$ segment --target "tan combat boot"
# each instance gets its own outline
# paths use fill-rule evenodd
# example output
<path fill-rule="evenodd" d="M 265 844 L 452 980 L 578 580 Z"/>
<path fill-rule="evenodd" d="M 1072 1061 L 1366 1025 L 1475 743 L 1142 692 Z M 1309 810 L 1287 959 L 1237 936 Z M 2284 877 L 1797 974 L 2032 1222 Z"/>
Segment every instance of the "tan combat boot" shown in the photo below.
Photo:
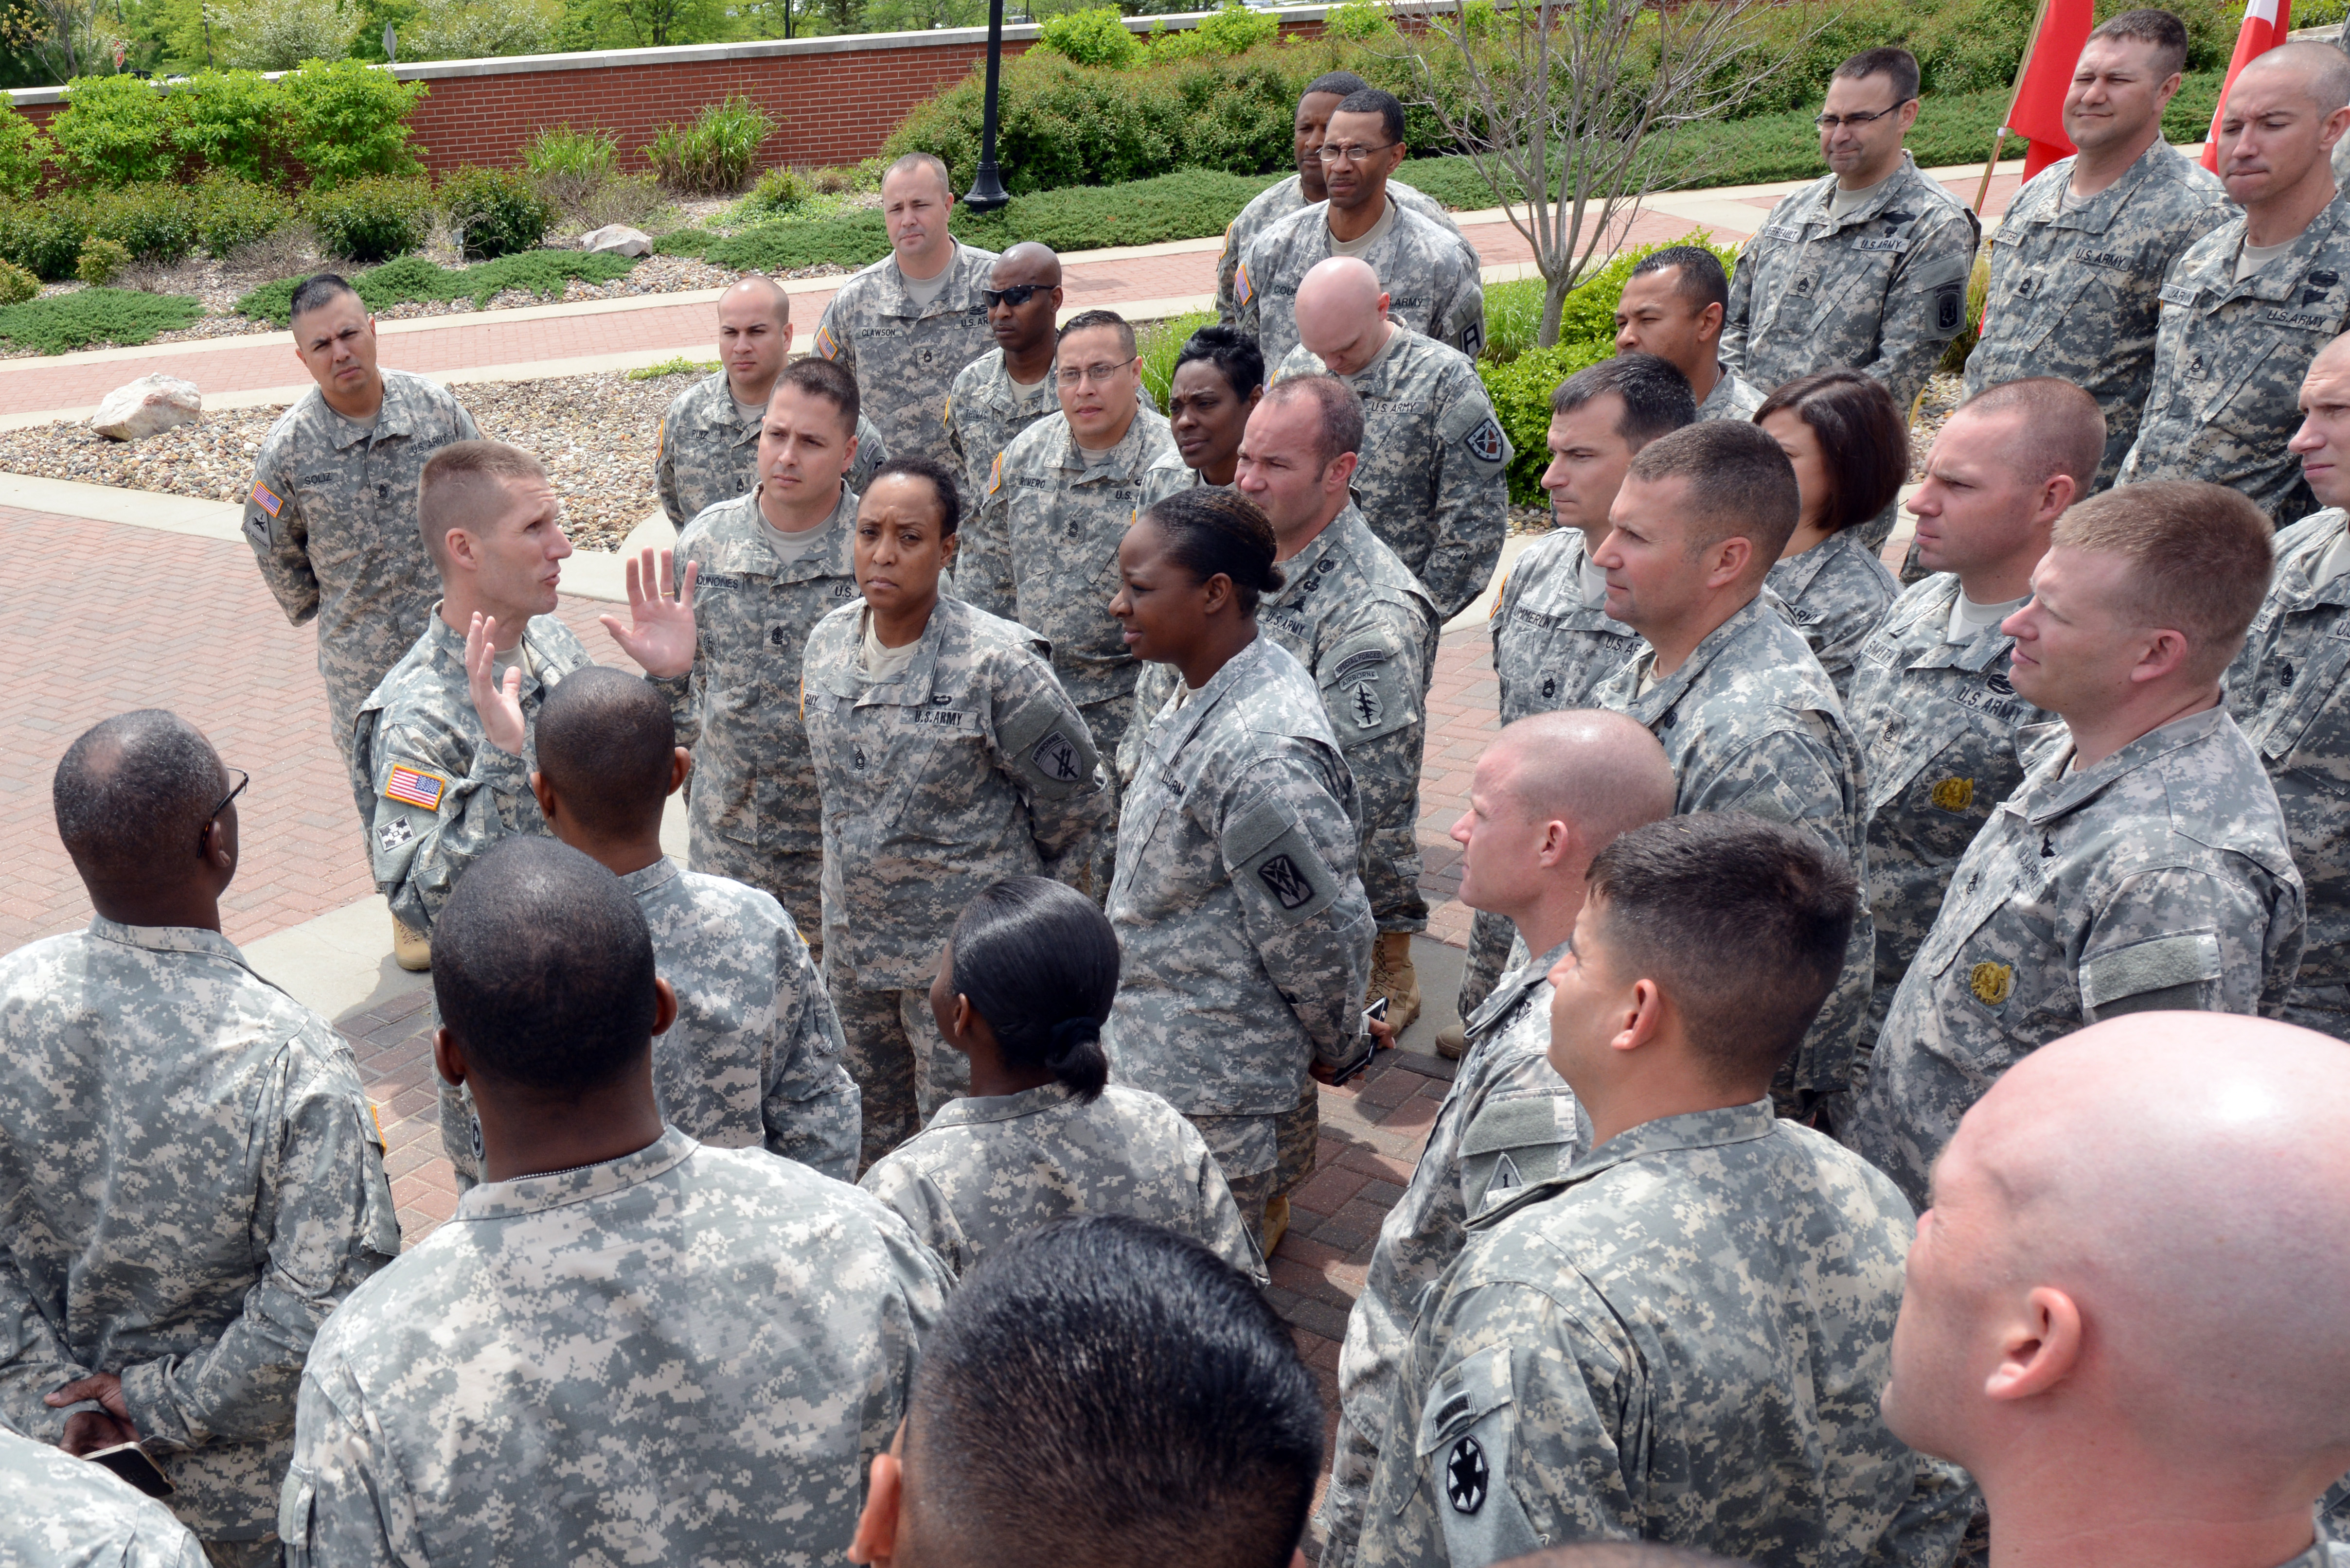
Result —
<path fill-rule="evenodd" d="M 1374 1003 L 1384 995 L 1388 999 L 1389 1008 L 1386 1022 L 1398 1038 L 1421 1012 L 1422 1001 L 1411 956 L 1409 932 L 1380 933 L 1377 939 L 1367 1003 Z"/>
<path fill-rule="evenodd" d="M 409 927 L 395 915 L 393 920 L 394 930 L 393 939 L 395 961 L 401 970 L 413 972 L 429 971 L 431 962 L 429 937 Z"/>
<path fill-rule="evenodd" d="M 1263 1254 L 1269 1262 L 1289 1227 L 1291 1217 L 1289 1199 L 1284 1195 L 1271 1199 L 1266 1206 L 1263 1223 L 1263 1236 L 1262 1247 Z"/>
<path fill-rule="evenodd" d="M 1465 1025 L 1457 1023 L 1440 1030 L 1434 1038 L 1438 1055 L 1447 1060 L 1459 1061 L 1464 1055 L 1467 1044 Z"/>

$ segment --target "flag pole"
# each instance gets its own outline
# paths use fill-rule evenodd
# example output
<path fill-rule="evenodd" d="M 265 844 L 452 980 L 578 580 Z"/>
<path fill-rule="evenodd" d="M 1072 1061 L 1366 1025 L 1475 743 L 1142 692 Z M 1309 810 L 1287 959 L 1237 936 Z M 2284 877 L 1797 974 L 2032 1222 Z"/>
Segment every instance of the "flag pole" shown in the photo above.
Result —
<path fill-rule="evenodd" d="M 1991 151 L 1984 167 L 1971 209 L 1980 217 L 1987 199 L 1988 188 L 2007 133 L 2007 122 L 2020 99 L 2021 89 L 2049 11 L 2050 0 L 2039 0 L 2033 22 L 2012 86 L 2010 102 L 1995 131 Z"/>

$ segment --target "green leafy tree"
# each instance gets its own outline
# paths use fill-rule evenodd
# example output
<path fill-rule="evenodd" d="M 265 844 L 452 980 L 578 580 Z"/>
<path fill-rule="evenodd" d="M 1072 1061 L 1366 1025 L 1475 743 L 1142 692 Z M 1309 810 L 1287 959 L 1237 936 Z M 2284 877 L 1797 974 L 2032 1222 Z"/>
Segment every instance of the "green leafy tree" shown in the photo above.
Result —
<path fill-rule="evenodd" d="M 428 90 L 424 82 L 400 83 L 387 70 L 348 58 L 328 62 L 313 60 L 281 79 L 296 154 L 310 173 L 315 186 L 328 187 L 363 176 L 408 174 L 420 167 L 405 119 Z"/>
<path fill-rule="evenodd" d="M 285 104 L 278 84 L 254 70 L 204 71 L 175 88 L 165 100 L 172 144 L 183 157 L 195 159 L 210 169 L 258 183 L 284 180 L 286 147 Z"/>
<path fill-rule="evenodd" d="M 180 156 L 170 137 L 170 116 L 161 91 L 135 76 L 79 77 L 68 83 L 66 109 L 51 120 L 48 128 L 63 165 L 74 181 L 108 186 L 166 178 L 174 171 Z"/>

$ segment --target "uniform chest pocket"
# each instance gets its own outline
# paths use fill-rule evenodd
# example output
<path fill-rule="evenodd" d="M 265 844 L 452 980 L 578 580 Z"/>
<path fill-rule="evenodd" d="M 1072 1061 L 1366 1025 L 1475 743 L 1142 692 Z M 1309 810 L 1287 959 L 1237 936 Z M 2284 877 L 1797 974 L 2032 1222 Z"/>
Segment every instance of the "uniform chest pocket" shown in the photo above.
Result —
<path fill-rule="evenodd" d="M 1993 906 L 1956 945 L 1947 968 L 1941 1000 L 1982 1026 L 1968 1032 L 1984 1041 L 1984 1047 L 1956 1065 L 1976 1080 L 1970 1086 L 1983 1094 L 2001 1074 L 2043 1041 L 2082 1022 L 2081 1004 L 2056 918 L 2052 882 L 2041 882 L 2027 872 L 2012 892 Z"/>
<path fill-rule="evenodd" d="M 759 587 L 730 579 L 713 588 L 706 578 L 698 587 L 694 607 L 703 651 L 709 661 L 709 685 L 723 706 L 738 708 L 762 701 L 773 675 L 787 669 L 795 677 L 797 661 L 787 659 L 791 634 L 765 592 Z"/>
<path fill-rule="evenodd" d="M 1510 1346 L 1503 1344 L 1477 1353 L 1443 1374 L 1430 1390 L 1416 1438 L 1419 1473 L 1445 1542 L 1447 1559 L 1459 1563 L 1494 1563 L 1536 1551 L 1542 1544 L 1515 1491 L 1513 1471 L 1520 1458 Z M 1405 1492 L 1390 1501 L 1398 1512 L 1413 1494 Z"/>
<path fill-rule="evenodd" d="M 881 763 L 889 793 L 883 807 L 904 828 L 913 815 L 932 822 L 951 820 L 975 802 L 993 767 L 979 711 L 967 704 L 901 707 L 888 725 L 888 751 Z M 922 810 L 910 815 L 905 807 L 919 800 Z"/>
<path fill-rule="evenodd" d="M 2029 324 L 2018 338 L 2018 348 L 2028 352 L 2043 347 L 2064 321 L 2109 320 L 2120 306 L 2116 290 L 2097 269 L 2059 255 L 2017 279 L 2006 298 L 2008 308 Z"/>
<path fill-rule="evenodd" d="M 2350 748 L 2342 743 L 2350 725 L 2350 692 L 2344 684 L 2345 667 L 2350 664 L 2350 612 L 2335 612 L 2337 618 L 2328 635 L 2294 645 L 2282 642 L 2263 666 L 2262 685 L 2269 691 L 2252 694 L 2262 711 L 2274 711 L 2275 718 L 2259 742 L 2263 759 L 2272 769 L 2290 769 L 2318 780 L 2338 793 L 2350 794 Z"/>
<path fill-rule="evenodd" d="M 2199 411 L 2202 423 L 2248 443 L 2251 451 L 2265 452 L 2276 448 L 2281 421 L 2288 431 L 2292 426 L 2300 369 L 2304 367 L 2337 327 L 2344 312 L 2336 306 L 2328 314 L 2319 306 L 2297 307 L 2292 298 L 2277 303 L 2251 302 L 2250 311 L 2225 324 L 2229 345 L 2223 349 L 2220 331 L 2203 332 L 2204 347 L 2190 353 L 2187 366 L 2191 379 L 2199 372 L 2211 377 Z"/>

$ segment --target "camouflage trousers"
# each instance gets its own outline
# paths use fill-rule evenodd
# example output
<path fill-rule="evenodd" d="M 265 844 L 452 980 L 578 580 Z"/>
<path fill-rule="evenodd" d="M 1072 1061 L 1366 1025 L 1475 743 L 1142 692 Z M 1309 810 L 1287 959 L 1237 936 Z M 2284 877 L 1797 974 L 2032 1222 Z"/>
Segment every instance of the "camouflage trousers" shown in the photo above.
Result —
<path fill-rule="evenodd" d="M 1309 1080 L 1298 1106 L 1291 1111 L 1267 1116 L 1187 1116 L 1216 1158 L 1250 1232 L 1262 1248 L 1266 1206 L 1304 1184 L 1316 1168 L 1319 1127 L 1317 1085 Z"/>
<path fill-rule="evenodd" d="M 1092 737 L 1097 755 L 1104 759 L 1103 772 L 1111 805 L 1098 839 L 1090 871 L 1091 884 L 1083 889 L 1098 903 L 1106 900 L 1114 869 L 1118 822 L 1124 791 L 1116 760 L 1119 746 L 1135 719 L 1132 690 L 1115 699 L 1078 707 Z"/>
<path fill-rule="evenodd" d="M 816 788 L 811 775 L 806 792 L 809 805 L 805 821 L 794 826 L 806 829 L 805 840 L 817 846 L 803 851 L 761 848 L 705 831 L 698 821 L 690 826 L 687 869 L 704 874 L 726 877 L 768 892 L 783 905 L 804 937 L 823 931 L 821 910 L 822 854 L 815 808 Z"/>
<path fill-rule="evenodd" d="M 2297 982 L 2289 992 L 2278 1017 L 2283 1022 L 2320 1033 L 2338 1040 L 2350 1041 L 2350 985 L 2336 983 L 2303 985 Z"/>
<path fill-rule="evenodd" d="M 278 1537 L 273 1533 L 258 1541 L 244 1542 L 204 1541 L 201 1543 L 207 1561 L 214 1568 L 277 1568 L 284 1559 L 284 1548 Z"/>
<path fill-rule="evenodd" d="M 1507 918 L 1480 910 L 1474 912 L 1467 958 L 1464 962 L 1455 1010 L 1464 1023 L 1490 994 L 1507 967 L 1507 961 L 1517 934 L 1513 924 Z"/>
<path fill-rule="evenodd" d="M 858 1175 L 923 1127 L 944 1103 L 969 1094 L 969 1060 L 939 1035 L 926 990 L 868 990 L 858 987 L 827 969 L 826 979 L 842 1029 L 845 1046 L 843 1063 L 861 1093 L 863 1115 Z"/>

